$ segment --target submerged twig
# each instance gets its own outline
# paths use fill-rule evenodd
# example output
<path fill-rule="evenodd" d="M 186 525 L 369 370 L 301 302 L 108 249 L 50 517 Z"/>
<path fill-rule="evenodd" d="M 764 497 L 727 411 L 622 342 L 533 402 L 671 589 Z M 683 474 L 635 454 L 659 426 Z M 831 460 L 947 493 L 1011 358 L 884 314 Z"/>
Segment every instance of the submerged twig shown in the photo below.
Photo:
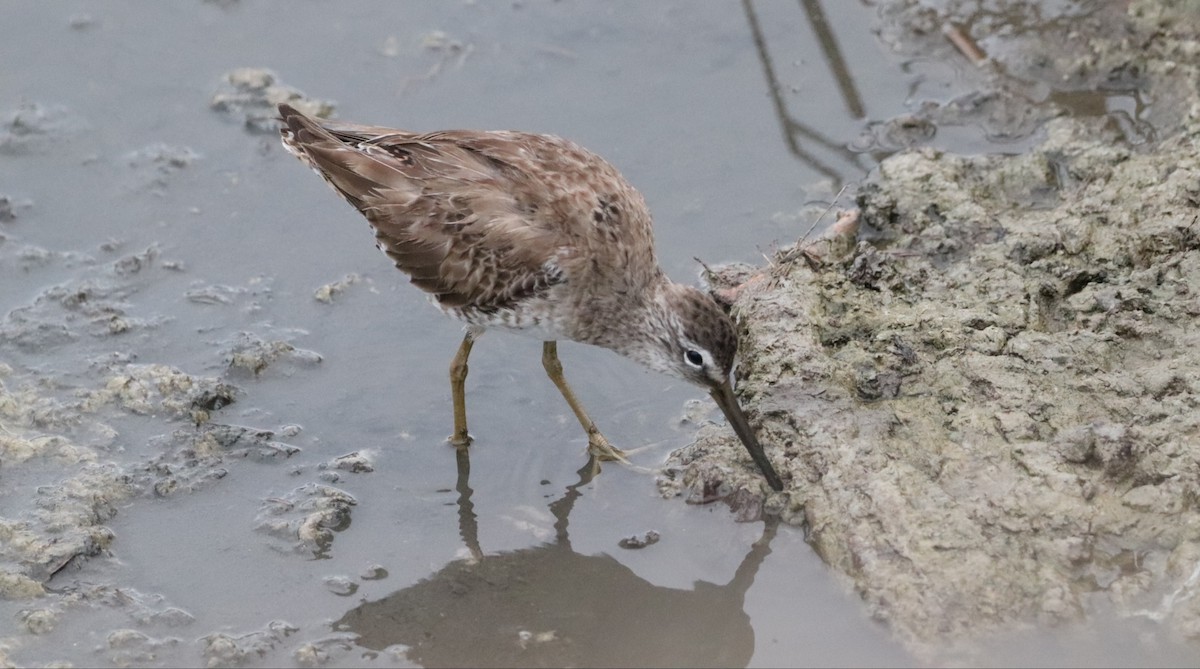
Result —
<path fill-rule="evenodd" d="M 951 23 L 947 23 L 943 25 L 942 32 L 951 43 L 967 58 L 975 65 L 979 66 L 988 60 L 988 57 L 973 39 L 957 26 Z"/>

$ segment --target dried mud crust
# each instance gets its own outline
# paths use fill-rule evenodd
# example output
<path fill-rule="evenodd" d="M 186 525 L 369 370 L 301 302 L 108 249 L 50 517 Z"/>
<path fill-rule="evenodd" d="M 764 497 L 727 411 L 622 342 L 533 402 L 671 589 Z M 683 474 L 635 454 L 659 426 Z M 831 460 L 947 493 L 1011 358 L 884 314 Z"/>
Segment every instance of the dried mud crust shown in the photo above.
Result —
<path fill-rule="evenodd" d="M 825 560 L 850 577 L 875 614 L 914 645 L 1019 621 L 1059 621 L 1077 618 L 1102 602 L 1170 620 L 1175 631 L 1200 642 L 1200 601 L 1193 597 L 1200 554 L 1200 122 L 1193 116 L 1186 131 L 1151 152 L 1135 154 L 1095 125 L 1060 119 L 1047 126 L 1048 141 L 1026 156 L 961 158 L 923 150 L 889 158 L 859 196 L 863 221 L 878 235 L 816 271 L 802 258 L 776 264 L 738 293 L 734 308 L 742 325 L 742 396 L 758 418 L 760 436 L 790 482 L 786 494 L 765 497 L 766 509 L 809 528 L 812 544 Z M 713 429 L 675 456 L 678 483 L 664 483 L 665 492 L 727 493 L 745 516 L 765 491 L 749 468 L 727 464 L 743 459 L 724 431 Z M 1171 605 L 1159 609 L 1163 596 L 1175 592 Z"/>

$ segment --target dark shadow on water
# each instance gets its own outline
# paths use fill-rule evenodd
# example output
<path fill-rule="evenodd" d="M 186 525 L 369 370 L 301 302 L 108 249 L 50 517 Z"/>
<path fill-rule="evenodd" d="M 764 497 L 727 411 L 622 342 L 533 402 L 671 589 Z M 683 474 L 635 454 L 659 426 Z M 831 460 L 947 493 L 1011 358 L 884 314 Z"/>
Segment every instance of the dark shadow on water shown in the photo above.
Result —
<path fill-rule="evenodd" d="M 555 542 L 509 552 L 487 555 L 480 548 L 469 483 L 469 456 L 464 448 L 458 456 L 459 530 L 473 558 L 452 562 L 428 578 L 378 600 L 361 603 L 333 624 L 335 631 L 356 633 L 359 647 L 377 651 L 402 644 L 407 660 L 425 666 L 745 666 L 753 654 L 756 638 L 744 609 L 744 597 L 769 550 L 777 523 L 768 521 L 761 538 L 752 546 L 728 584 L 720 585 L 697 581 L 691 591 L 662 587 L 646 581 L 608 555 L 582 555 L 571 550 L 567 517 L 595 471 L 591 461 L 578 471 L 580 478 L 549 506 L 555 520 Z"/>

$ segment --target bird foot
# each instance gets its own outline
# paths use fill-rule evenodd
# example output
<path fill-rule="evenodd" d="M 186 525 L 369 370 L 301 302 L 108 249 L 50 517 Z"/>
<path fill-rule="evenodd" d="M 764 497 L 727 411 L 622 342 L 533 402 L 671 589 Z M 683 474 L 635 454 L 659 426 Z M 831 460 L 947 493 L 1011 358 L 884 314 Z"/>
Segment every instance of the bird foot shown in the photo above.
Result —
<path fill-rule="evenodd" d="M 625 452 L 613 446 L 598 432 L 589 435 L 588 453 L 600 461 L 613 461 L 625 464 L 630 464 Z"/>

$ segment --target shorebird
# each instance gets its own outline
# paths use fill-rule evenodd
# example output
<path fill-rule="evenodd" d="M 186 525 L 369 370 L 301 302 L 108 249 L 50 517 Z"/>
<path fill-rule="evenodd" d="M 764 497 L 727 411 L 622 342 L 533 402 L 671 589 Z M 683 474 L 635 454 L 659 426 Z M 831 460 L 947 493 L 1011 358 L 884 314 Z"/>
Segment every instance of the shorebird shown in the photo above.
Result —
<path fill-rule="evenodd" d="M 466 323 L 465 336 L 449 367 L 455 427 L 449 441 L 459 447 L 469 446 L 464 391 L 468 358 L 475 341 L 485 329 L 511 330 L 543 339 L 542 364 L 587 434 L 590 452 L 604 459 L 623 459 L 623 454 L 604 438 L 567 383 L 556 351 L 559 338 L 605 347 L 649 367 L 705 388 L 716 402 L 773 490 L 783 486 L 740 407 L 730 381 L 737 345 L 733 323 L 710 296 L 696 288 L 672 282 L 659 267 L 654 250 L 651 216 L 642 197 L 610 163 L 576 144 L 554 136 L 519 132 L 458 130 L 423 133 L 312 118 L 283 103 L 278 107 L 284 148 L 316 171 L 334 190 L 368 219 L 379 247 L 445 313 Z"/>

